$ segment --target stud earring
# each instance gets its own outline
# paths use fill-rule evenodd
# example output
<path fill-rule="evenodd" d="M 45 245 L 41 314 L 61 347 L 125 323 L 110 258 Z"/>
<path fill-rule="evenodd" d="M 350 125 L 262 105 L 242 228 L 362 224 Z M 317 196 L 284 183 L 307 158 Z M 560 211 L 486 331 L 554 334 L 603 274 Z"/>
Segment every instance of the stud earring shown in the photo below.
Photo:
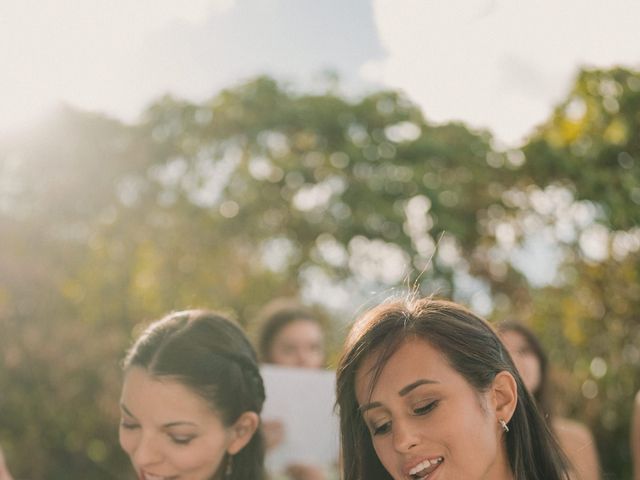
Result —
<path fill-rule="evenodd" d="M 499 418 L 499 422 L 505 433 L 509 432 L 509 428 L 506 421 L 505 420 L 501 418 L 500 420 Z"/>

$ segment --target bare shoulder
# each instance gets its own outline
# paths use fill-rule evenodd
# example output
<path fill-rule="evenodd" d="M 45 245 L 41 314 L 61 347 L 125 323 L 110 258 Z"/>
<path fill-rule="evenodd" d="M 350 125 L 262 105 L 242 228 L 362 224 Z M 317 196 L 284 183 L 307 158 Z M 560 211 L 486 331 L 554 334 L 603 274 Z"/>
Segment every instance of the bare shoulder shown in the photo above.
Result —
<path fill-rule="evenodd" d="M 583 446 L 586 444 L 592 444 L 594 440 L 591 432 L 587 426 L 577 421 L 565 418 L 555 418 L 553 421 L 553 428 L 561 443 L 573 446 Z"/>
<path fill-rule="evenodd" d="M 4 456 L 2 449 L 0 447 L 0 480 L 13 480 L 13 478 L 10 473 L 5 463 Z"/>
<path fill-rule="evenodd" d="M 561 447 L 566 455 L 572 467 L 572 473 L 570 477 L 573 480 L 597 480 L 601 479 L 598 454 L 594 438 L 591 432 L 587 426 L 574 420 L 558 417 L 551 422 Z"/>

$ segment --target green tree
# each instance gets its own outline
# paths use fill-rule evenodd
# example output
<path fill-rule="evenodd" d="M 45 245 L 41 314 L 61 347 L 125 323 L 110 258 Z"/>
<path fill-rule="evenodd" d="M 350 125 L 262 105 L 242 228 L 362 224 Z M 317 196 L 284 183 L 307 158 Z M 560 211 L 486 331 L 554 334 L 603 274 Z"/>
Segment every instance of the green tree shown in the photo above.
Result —
<path fill-rule="evenodd" d="M 561 394 L 568 412 L 586 420 L 595 431 L 605 471 L 613 478 L 628 478 L 631 474 L 628 447 L 630 416 L 634 392 L 640 389 L 640 325 L 637 318 L 640 268 L 640 89 L 640 72 L 615 68 L 610 70 L 585 70 L 580 73 L 568 98 L 558 106 L 552 118 L 539 128 L 522 150 L 526 159 L 520 182 L 539 195 L 544 191 L 552 198 L 564 197 L 564 205 L 552 202 L 548 208 L 537 208 L 543 223 L 553 231 L 557 249 L 562 250 L 562 267 L 553 285 L 534 291 L 529 313 L 534 324 L 552 350 L 552 358 L 559 367 Z"/>
<path fill-rule="evenodd" d="M 582 72 L 574 91 L 523 148 L 504 152 L 493 150 L 490 133 L 469 131 L 463 124 L 431 125 L 416 106 L 397 92 L 376 92 L 358 100 L 343 97 L 335 89 L 315 95 L 299 93 L 265 76 L 231 88 L 198 105 L 167 96 L 150 105 L 139 124 L 131 126 L 68 108 L 21 138 L 0 140 L 0 350 L 5 365 L 0 371 L 1 410 L 0 439 L 20 476 L 36 478 L 124 478 L 129 467 L 116 442 L 117 406 L 120 378 L 118 363 L 134 332 L 143 324 L 171 310 L 195 307 L 223 309 L 249 328 L 258 309 L 276 295 L 298 295 L 329 308 L 335 314 L 335 349 L 354 310 L 376 299 L 414 285 L 422 292 L 451 296 L 499 318 L 509 314 L 532 324 L 550 347 L 568 412 L 590 422 L 602 446 L 626 442 L 625 394 L 637 386 L 638 348 L 633 332 L 638 283 L 637 210 L 632 210 L 638 172 L 638 75 L 630 71 Z M 552 283 L 535 282 L 527 271 L 527 243 L 540 237 L 549 240 L 558 272 Z M 619 476 L 628 471 L 628 458 L 602 450 L 606 471 Z M 599 258 L 591 247 L 604 236 L 610 248 Z"/>

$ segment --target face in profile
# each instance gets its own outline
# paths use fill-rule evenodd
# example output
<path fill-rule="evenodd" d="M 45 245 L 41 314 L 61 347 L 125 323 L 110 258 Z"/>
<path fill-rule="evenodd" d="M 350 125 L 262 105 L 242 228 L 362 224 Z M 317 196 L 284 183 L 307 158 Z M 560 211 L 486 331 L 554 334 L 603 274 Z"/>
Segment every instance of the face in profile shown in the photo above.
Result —
<path fill-rule="evenodd" d="M 508 330 L 500 333 L 500 338 L 511 356 L 527 390 L 532 394 L 536 392 L 540 385 L 541 377 L 541 368 L 539 360 L 531 346 L 523 335 L 515 331 Z"/>
<path fill-rule="evenodd" d="M 323 368 L 325 358 L 324 349 L 324 335 L 321 326 L 316 322 L 311 320 L 301 319 L 292 321 L 285 325 L 276 335 L 273 340 L 270 351 L 270 363 L 286 366 L 308 368 Z"/>
<path fill-rule="evenodd" d="M 124 451 L 128 454 L 140 480 L 209 480 L 213 478 L 227 453 L 236 454 L 249 440 L 240 436 L 234 426 L 226 427 L 219 416 L 209 407 L 205 400 L 177 381 L 152 377 L 144 368 L 135 366 L 127 371 L 122 389 L 121 402 L 122 417 L 119 431 L 120 443 Z"/>
<path fill-rule="evenodd" d="M 498 400 L 492 386 L 486 394 L 475 391 L 462 376 L 450 366 L 443 354 L 421 339 L 406 340 L 388 360 L 371 391 L 371 377 L 376 358 L 375 353 L 367 357 L 356 373 L 356 398 L 369 431 L 376 454 L 385 468 L 395 480 L 427 479 L 440 480 L 498 480 L 511 478 L 501 437 L 502 433 L 498 422 L 497 411 Z"/>

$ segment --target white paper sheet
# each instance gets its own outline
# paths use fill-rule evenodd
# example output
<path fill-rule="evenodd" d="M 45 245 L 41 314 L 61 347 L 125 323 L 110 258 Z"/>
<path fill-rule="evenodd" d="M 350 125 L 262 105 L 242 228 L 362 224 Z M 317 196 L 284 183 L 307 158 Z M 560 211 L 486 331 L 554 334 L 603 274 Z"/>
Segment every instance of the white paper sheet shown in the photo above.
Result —
<path fill-rule="evenodd" d="M 269 365 L 262 365 L 261 370 L 265 385 L 266 399 L 262 414 L 264 420 L 279 420 L 284 423 L 285 437 L 281 444 L 268 453 L 266 460 L 267 469 L 274 474 L 281 473 L 290 463 L 303 463 L 329 469 L 337 463 L 339 448 L 339 420 L 334 412 L 335 394 L 335 373 L 330 371 Z"/>

